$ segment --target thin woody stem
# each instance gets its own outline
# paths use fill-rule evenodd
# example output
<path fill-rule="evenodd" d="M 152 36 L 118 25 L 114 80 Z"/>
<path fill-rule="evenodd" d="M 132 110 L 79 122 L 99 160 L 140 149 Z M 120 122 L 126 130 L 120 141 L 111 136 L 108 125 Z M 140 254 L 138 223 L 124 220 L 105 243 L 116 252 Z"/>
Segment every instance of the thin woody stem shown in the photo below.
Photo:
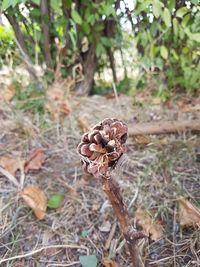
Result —
<path fill-rule="evenodd" d="M 102 176 L 102 186 L 103 190 L 107 196 L 110 201 L 115 214 L 119 222 L 121 230 L 128 246 L 129 252 L 130 252 L 132 261 L 133 267 L 143 267 L 144 265 L 141 259 L 137 244 L 138 239 L 145 237 L 145 235 L 141 232 L 136 231 L 132 226 L 130 222 L 130 220 L 127 208 L 125 205 L 121 194 L 119 185 L 111 175 L 107 176 Z"/>

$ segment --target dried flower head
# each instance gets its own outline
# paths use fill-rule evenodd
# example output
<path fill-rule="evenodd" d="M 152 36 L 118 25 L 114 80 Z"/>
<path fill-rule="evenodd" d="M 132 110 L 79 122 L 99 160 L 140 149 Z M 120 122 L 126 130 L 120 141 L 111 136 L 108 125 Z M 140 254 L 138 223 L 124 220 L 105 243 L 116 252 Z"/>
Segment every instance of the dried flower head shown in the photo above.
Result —
<path fill-rule="evenodd" d="M 78 151 L 81 157 L 81 161 L 85 172 L 91 174 L 95 176 L 105 175 L 110 167 L 112 167 L 115 163 L 122 155 L 125 151 L 125 144 L 127 137 L 128 128 L 126 124 L 116 119 L 106 119 L 94 126 L 89 132 L 85 133 L 82 137 L 81 142 L 78 146 Z"/>

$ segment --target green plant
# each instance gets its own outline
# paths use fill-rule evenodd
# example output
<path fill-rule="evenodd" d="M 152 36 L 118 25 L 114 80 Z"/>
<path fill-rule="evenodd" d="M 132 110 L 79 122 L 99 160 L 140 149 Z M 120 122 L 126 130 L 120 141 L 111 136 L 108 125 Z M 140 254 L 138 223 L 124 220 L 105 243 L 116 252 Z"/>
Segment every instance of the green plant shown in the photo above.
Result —
<path fill-rule="evenodd" d="M 6 28 L 1 25 L 0 26 L 0 66 L 2 66 L 4 64 L 10 65 L 11 60 L 14 65 L 21 63 L 18 55 L 17 54 L 15 46 L 13 39 L 13 32 L 11 28 L 10 27 Z"/>
<path fill-rule="evenodd" d="M 140 56 L 140 60 L 145 67 L 155 75 L 156 73 L 155 80 L 161 72 L 161 77 L 167 88 L 175 89 L 179 88 L 191 93 L 196 93 L 200 86 L 200 78 L 199 74 L 200 62 L 200 52 L 199 48 L 200 38 L 199 30 L 200 20 L 200 8 L 197 1 L 186 1 L 188 2 L 169 0 L 164 3 L 164 2 L 157 0 L 143 1 L 139 0 L 137 3 L 133 16 L 137 21 L 135 28 L 133 30 L 135 35 L 137 46 Z"/>
<path fill-rule="evenodd" d="M 13 99 L 14 102 L 17 109 L 23 110 L 25 112 L 29 112 L 41 114 L 44 114 L 45 110 L 45 100 L 46 100 L 45 96 L 45 92 L 40 89 L 37 84 L 33 83 L 30 83 L 27 87 L 23 87 L 22 85 L 17 82 L 14 82 L 16 89 L 16 93 Z"/>

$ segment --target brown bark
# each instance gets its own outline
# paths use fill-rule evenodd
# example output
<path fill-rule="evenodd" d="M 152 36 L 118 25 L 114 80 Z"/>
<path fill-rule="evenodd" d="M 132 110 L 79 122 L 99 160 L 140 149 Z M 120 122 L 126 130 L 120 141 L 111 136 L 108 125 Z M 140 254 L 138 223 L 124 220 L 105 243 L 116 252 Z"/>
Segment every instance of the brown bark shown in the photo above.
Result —
<path fill-rule="evenodd" d="M 7 13 L 5 14 L 8 20 L 12 26 L 13 29 L 15 34 L 16 38 L 25 54 L 28 55 L 28 52 L 26 47 L 25 40 L 23 33 L 20 28 L 19 24 L 15 15 L 14 14 L 10 15 L 11 14 Z"/>
<path fill-rule="evenodd" d="M 114 36 L 115 35 L 117 23 L 115 19 L 114 18 L 110 18 L 110 19 L 105 20 L 104 27 L 105 27 L 104 32 L 105 36 L 108 38 L 110 38 Z M 113 78 L 114 83 L 117 83 L 117 76 L 116 71 L 115 60 L 113 52 L 113 49 L 110 47 L 108 47 L 107 50 L 107 54 L 109 59 L 111 70 L 112 70 Z"/>
<path fill-rule="evenodd" d="M 124 70 L 124 78 L 127 78 L 128 77 L 126 65 L 124 58 L 123 52 L 122 48 L 118 49 L 120 50 L 121 57 Z"/>
<path fill-rule="evenodd" d="M 41 25 L 44 41 L 43 43 L 44 47 L 44 52 L 46 64 L 48 68 L 51 68 L 52 66 L 51 50 L 50 37 L 50 22 L 49 5 L 49 1 L 47 0 L 41 0 L 40 5 L 41 17 L 42 23 L 42 27 Z"/>
<path fill-rule="evenodd" d="M 107 177 L 103 176 L 102 179 L 102 186 L 103 190 L 107 196 L 110 201 L 115 214 L 119 222 L 121 230 L 128 246 L 129 252 L 130 252 L 132 261 L 133 267 L 143 267 L 144 265 L 141 259 L 139 251 L 137 244 L 138 239 L 144 238 L 146 236 L 141 232 L 139 232 L 134 229 L 131 224 L 129 216 L 128 211 L 123 201 L 123 199 L 121 195 L 119 185 L 114 179 L 112 176 Z"/>
<path fill-rule="evenodd" d="M 117 81 L 117 77 L 116 70 L 115 61 L 112 49 L 109 47 L 108 49 L 107 47 L 107 52 L 110 63 L 110 65 L 112 72 L 113 76 L 113 80 L 115 83 L 116 85 Z"/>
<path fill-rule="evenodd" d="M 84 77 L 82 81 L 78 83 L 77 88 L 77 95 L 86 95 L 90 93 L 93 85 L 94 79 L 94 75 L 96 70 L 97 64 L 96 52 L 96 48 L 94 44 L 93 44 L 86 53 L 82 53 L 81 56 L 81 62 L 83 67 L 83 71 Z"/>
<path fill-rule="evenodd" d="M 28 53 L 23 33 L 20 28 L 20 26 L 17 20 L 15 15 L 13 14 L 11 15 L 7 13 L 6 16 L 10 23 L 13 28 L 15 35 L 16 39 L 15 37 L 14 40 L 22 56 L 21 58 L 25 63 L 29 72 L 33 79 L 38 81 L 38 79 L 37 75 L 30 58 L 28 54 Z"/>
<path fill-rule="evenodd" d="M 200 120 L 186 120 L 184 121 L 164 121 L 154 122 L 142 123 L 138 123 L 134 125 L 129 126 L 129 135 L 132 136 L 136 135 L 155 134 L 163 134 L 178 133 L 191 131 L 193 133 L 200 133 Z"/>

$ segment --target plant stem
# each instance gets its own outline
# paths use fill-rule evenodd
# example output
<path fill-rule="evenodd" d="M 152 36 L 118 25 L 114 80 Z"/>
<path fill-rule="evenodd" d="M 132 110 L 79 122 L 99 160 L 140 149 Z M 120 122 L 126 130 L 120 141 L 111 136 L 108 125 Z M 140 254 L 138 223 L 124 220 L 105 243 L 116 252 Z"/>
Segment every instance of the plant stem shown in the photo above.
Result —
<path fill-rule="evenodd" d="M 115 214 L 119 222 L 121 230 L 127 243 L 128 247 L 130 253 L 133 266 L 134 267 L 144 267 L 144 265 L 141 259 L 141 258 L 137 244 L 138 239 L 145 237 L 145 235 L 141 232 L 136 231 L 132 226 L 130 222 L 130 220 L 127 208 L 124 203 L 123 200 L 120 190 L 119 184 L 116 181 L 111 175 L 107 176 L 102 176 L 102 188 L 105 193 L 110 201 Z"/>

